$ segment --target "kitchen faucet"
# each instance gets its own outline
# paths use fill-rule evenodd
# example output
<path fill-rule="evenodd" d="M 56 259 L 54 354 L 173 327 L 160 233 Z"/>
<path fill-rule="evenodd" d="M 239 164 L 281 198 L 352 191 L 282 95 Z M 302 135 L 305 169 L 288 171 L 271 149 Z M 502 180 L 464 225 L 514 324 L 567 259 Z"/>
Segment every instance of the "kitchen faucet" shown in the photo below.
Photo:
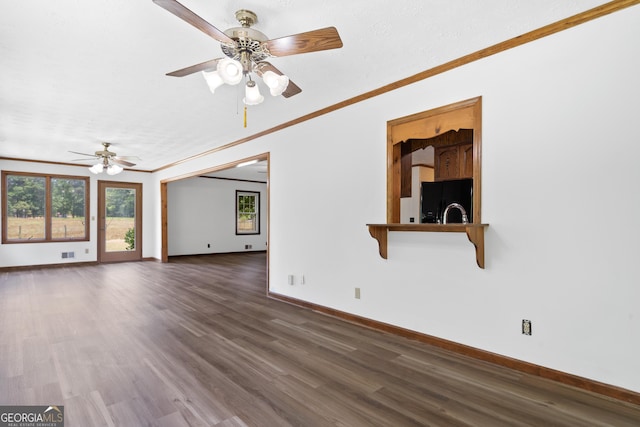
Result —
<path fill-rule="evenodd" d="M 445 209 L 442 218 L 442 224 L 447 224 L 447 216 L 450 209 L 455 208 L 456 208 L 461 212 L 462 216 L 462 221 L 463 225 L 468 223 L 468 219 L 466 211 L 463 206 L 458 203 L 453 203 L 449 204 Z"/>

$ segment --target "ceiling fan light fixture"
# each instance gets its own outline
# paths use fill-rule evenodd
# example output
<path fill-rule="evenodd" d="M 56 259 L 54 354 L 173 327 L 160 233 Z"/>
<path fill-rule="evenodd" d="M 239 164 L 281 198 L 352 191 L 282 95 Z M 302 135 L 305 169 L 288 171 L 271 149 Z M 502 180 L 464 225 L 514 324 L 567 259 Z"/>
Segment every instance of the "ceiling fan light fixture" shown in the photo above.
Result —
<path fill-rule="evenodd" d="M 288 86 L 289 82 L 289 78 L 285 75 L 279 75 L 270 70 L 263 73 L 262 77 L 265 84 L 270 88 L 270 92 L 272 96 L 278 96 L 282 94 Z"/>
<path fill-rule="evenodd" d="M 88 168 L 91 173 L 95 174 L 99 174 L 103 172 L 104 167 L 102 163 L 98 163 L 92 166 L 93 167 Z"/>
<path fill-rule="evenodd" d="M 118 165 L 114 164 L 108 166 L 107 171 L 106 171 L 108 175 L 115 175 L 121 173 L 123 170 L 123 168 Z"/>
<path fill-rule="evenodd" d="M 217 70 L 213 71 L 201 71 L 209 88 L 211 93 L 215 93 L 215 90 L 219 87 L 225 83 L 221 76 L 219 72 Z"/>
<path fill-rule="evenodd" d="M 245 90 L 245 97 L 243 101 L 245 105 L 258 105 L 264 101 L 264 97 L 260 94 L 259 89 L 254 80 L 249 80 L 246 85 Z"/>
<path fill-rule="evenodd" d="M 224 83 L 231 85 L 235 85 L 239 83 L 242 79 L 243 75 L 243 69 L 242 65 L 239 61 L 228 58 L 224 58 L 218 62 L 217 71 Z"/>

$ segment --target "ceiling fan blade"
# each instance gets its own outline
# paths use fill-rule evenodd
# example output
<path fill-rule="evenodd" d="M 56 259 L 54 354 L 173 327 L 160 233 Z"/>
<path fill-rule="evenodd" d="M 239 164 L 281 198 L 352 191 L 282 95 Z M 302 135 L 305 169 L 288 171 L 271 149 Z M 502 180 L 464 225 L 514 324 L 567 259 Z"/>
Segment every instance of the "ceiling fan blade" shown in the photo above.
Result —
<path fill-rule="evenodd" d="M 289 84 L 285 90 L 282 94 L 283 97 L 288 98 L 298 94 L 302 91 L 300 87 L 299 87 L 294 83 L 290 80 L 289 79 Z"/>
<path fill-rule="evenodd" d="M 188 67 L 165 74 L 168 76 L 181 77 L 192 74 L 197 72 L 206 70 L 211 69 L 215 69 L 220 58 L 218 58 Z"/>
<path fill-rule="evenodd" d="M 283 75 L 283 73 L 270 63 L 265 61 L 261 61 L 256 68 L 256 72 L 261 76 L 265 71 L 271 71 L 279 75 Z M 285 90 L 282 94 L 283 97 L 288 98 L 297 94 L 303 90 L 299 87 L 290 79 L 288 85 Z"/>
<path fill-rule="evenodd" d="M 113 157 L 116 159 L 129 161 L 130 160 L 142 160 L 137 156 L 115 156 L 117 157 Z"/>
<path fill-rule="evenodd" d="M 127 162 L 129 161 L 122 160 L 119 158 L 114 157 L 110 159 L 113 163 L 117 163 L 117 164 L 129 167 L 131 167 L 135 166 L 135 163 Z"/>
<path fill-rule="evenodd" d="M 80 153 L 81 152 L 71 151 L 67 151 L 70 153 L 76 154 L 80 155 L 94 158 L 97 157 L 95 154 Z"/>
<path fill-rule="evenodd" d="M 195 27 L 216 40 L 222 43 L 235 45 L 235 41 L 221 31 L 193 12 L 177 1 L 173 0 L 153 0 L 154 3 Z"/>
<path fill-rule="evenodd" d="M 312 31 L 269 40 L 263 43 L 271 55 L 278 57 L 298 54 L 340 48 L 344 45 L 335 27 L 328 27 L 321 29 Z"/>

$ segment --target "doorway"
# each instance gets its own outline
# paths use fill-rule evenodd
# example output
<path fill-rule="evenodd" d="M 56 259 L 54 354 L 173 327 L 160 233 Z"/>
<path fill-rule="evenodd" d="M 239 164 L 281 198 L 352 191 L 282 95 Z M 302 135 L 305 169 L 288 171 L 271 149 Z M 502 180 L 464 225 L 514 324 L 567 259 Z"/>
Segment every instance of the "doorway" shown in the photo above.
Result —
<path fill-rule="evenodd" d="M 107 262 L 137 261 L 142 259 L 142 183 L 133 183 L 102 181 L 98 181 L 98 262 Z"/>
<path fill-rule="evenodd" d="M 269 261 L 270 217 L 269 213 L 270 175 L 270 156 L 268 152 L 206 169 L 168 179 L 162 180 L 160 184 L 161 206 L 161 261 L 165 263 L 169 262 L 169 248 L 170 232 L 169 209 L 170 203 L 177 203 L 169 200 L 169 184 L 187 179 L 199 177 L 207 178 L 216 178 L 220 180 L 233 180 L 241 183 L 248 182 L 255 182 L 266 183 L 266 197 L 261 199 L 262 203 L 266 200 L 265 209 L 261 211 L 261 215 L 266 219 L 266 226 L 260 231 L 266 233 L 265 238 L 266 258 L 267 268 L 266 287 L 265 292 L 269 293 L 269 280 L 268 269 Z M 201 254 L 208 249 L 208 242 L 203 242 L 202 246 L 191 254 Z M 231 213 L 237 210 L 233 197 L 226 206 Z M 256 176 L 246 175 L 242 172 L 255 168 Z M 243 246 L 238 250 L 229 249 L 225 252 L 243 252 L 249 248 Z M 228 227 L 235 236 L 235 223 Z M 243 190 L 244 185 L 238 187 Z"/>

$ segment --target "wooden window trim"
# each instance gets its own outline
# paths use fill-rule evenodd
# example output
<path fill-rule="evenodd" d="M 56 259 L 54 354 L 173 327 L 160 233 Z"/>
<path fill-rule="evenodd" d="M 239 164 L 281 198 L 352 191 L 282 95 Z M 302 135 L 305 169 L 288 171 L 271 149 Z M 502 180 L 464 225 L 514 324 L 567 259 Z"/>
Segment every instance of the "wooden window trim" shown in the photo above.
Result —
<path fill-rule="evenodd" d="M 473 224 L 481 224 L 481 143 L 482 139 L 481 118 L 481 96 L 397 119 L 387 122 L 387 223 L 392 224 L 400 223 L 400 200 L 402 192 L 402 142 L 412 139 L 423 139 L 432 138 L 451 130 L 468 129 L 473 129 Z"/>
<path fill-rule="evenodd" d="M 1 175 L 2 201 L 2 244 L 48 243 L 90 241 L 90 178 L 79 176 L 51 174 L 46 174 L 27 172 L 2 171 Z M 20 176 L 40 178 L 45 178 L 45 239 L 21 240 L 8 240 L 7 206 L 8 202 L 7 197 L 7 176 Z M 52 206 L 51 179 L 66 179 L 81 180 L 85 182 L 85 235 L 83 238 L 59 239 L 52 238 Z"/>

